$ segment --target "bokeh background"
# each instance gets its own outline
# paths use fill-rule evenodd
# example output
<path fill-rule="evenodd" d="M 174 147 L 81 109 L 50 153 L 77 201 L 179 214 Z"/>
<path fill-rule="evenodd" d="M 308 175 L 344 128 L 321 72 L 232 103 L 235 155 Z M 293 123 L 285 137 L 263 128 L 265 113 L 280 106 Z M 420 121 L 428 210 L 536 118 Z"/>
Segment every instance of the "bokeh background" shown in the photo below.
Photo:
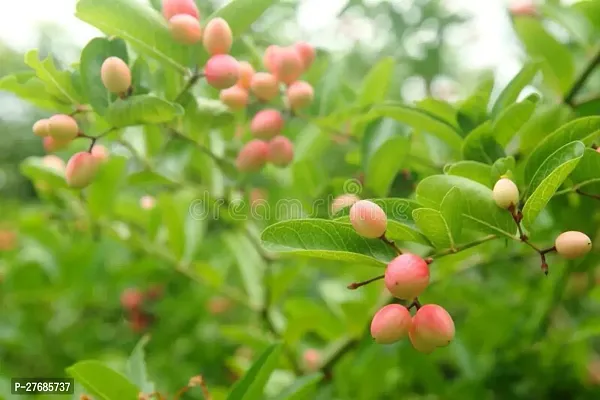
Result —
<path fill-rule="evenodd" d="M 62 376 L 64 368 L 81 359 L 98 358 L 122 371 L 133 348 L 146 333 L 152 337 L 146 348 L 148 368 L 158 387 L 172 394 L 192 376 L 202 373 L 217 396 L 241 375 L 265 341 L 264 332 L 256 326 L 255 316 L 205 282 L 196 282 L 166 266 L 166 261 L 127 246 L 121 239 L 104 235 L 83 235 L 76 221 L 48 228 L 46 211 L 30 181 L 21 174 L 20 163 L 28 156 L 45 154 L 40 139 L 30 134 L 33 121 L 48 115 L 7 92 L 0 92 L 0 398 L 12 399 L 7 387 L 11 376 Z M 596 287 L 597 259 L 581 264 L 571 277 L 562 274 L 550 288 L 540 285 L 536 261 L 518 252 L 502 253 L 502 245 L 471 251 L 448 262 L 448 272 L 479 265 L 478 273 L 455 273 L 436 286 L 430 297 L 453 308 L 465 334 L 444 354 L 429 359 L 416 355 L 405 345 L 390 350 L 364 344 L 359 352 L 341 362 L 340 380 L 318 396 L 323 399 L 600 399 L 600 360 L 597 356 L 599 331 L 600 292 Z M 527 56 L 515 34 L 507 10 L 508 0 L 302 0 L 281 2 L 254 26 L 256 42 L 261 45 L 306 40 L 352 67 L 345 70 L 345 79 L 355 87 L 371 66 L 383 56 L 394 56 L 397 61 L 390 98 L 412 102 L 429 96 L 452 101 L 465 97 L 475 86 L 477 77 L 491 72 L 496 78 L 496 89 L 500 89 L 520 70 Z M 358 331 L 362 330 L 365 311 L 378 293 L 377 286 L 353 298 L 344 288 L 347 283 L 367 274 L 357 267 L 340 272 L 334 266 L 302 260 L 289 269 L 277 269 L 274 292 L 296 324 L 287 339 L 296 344 L 299 360 L 306 349 L 326 350 L 326 345 L 345 335 L 345 329 L 330 320 L 332 312 Z M 26 69 L 22 58 L 27 50 L 38 47 L 42 56 L 51 54 L 61 66 L 76 62 L 84 45 L 99 32 L 74 17 L 75 0 L 2 0 L 0 7 L 0 77 Z M 194 255 L 197 260 L 209 260 L 216 285 L 247 255 L 247 240 L 230 235 L 211 246 L 224 227 L 211 225 L 185 234 L 208 244 Z M 127 315 L 120 301 L 127 290 L 138 290 L 147 296 L 144 316 Z M 281 371 L 272 377 L 271 394 L 292 381 L 289 373 Z M 225 2 L 198 1 L 205 15 Z M 560 38 L 567 35 L 562 27 L 550 24 L 546 28 Z M 118 144 L 112 144 L 109 152 L 127 154 Z M 521 335 L 524 331 L 533 336 L 526 342 Z M 532 85 L 523 95 L 539 90 Z M 200 393 L 190 393 L 189 398 L 202 398 Z M 590 86 L 600 84 L 596 75 Z"/>

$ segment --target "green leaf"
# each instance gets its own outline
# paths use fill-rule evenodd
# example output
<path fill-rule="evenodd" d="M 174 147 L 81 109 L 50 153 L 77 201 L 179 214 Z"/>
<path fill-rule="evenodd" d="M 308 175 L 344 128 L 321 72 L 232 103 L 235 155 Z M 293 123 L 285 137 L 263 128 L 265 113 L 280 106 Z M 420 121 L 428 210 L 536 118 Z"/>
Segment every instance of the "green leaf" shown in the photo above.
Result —
<path fill-rule="evenodd" d="M 81 20 L 97 28 L 108 35 L 113 35 L 121 38 L 128 42 L 138 53 L 151 57 L 177 70 L 181 73 L 185 73 L 188 67 L 192 65 L 194 57 L 199 53 L 200 45 L 190 46 L 177 43 L 172 37 L 167 26 L 167 22 L 161 14 L 147 5 L 139 1 L 123 0 L 100 1 L 96 0 L 79 0 L 76 7 L 76 16 Z"/>
<path fill-rule="evenodd" d="M 595 194 L 600 194 L 600 152 L 593 149 L 587 148 L 580 162 L 572 173 L 570 177 L 574 185 L 579 188 L 586 187 L 586 192 L 592 192 Z"/>
<path fill-rule="evenodd" d="M 523 126 L 533 115 L 537 104 L 528 100 L 521 101 L 523 102 L 511 104 L 500 112 L 494 121 L 492 127 L 493 135 L 496 141 L 502 146 L 508 145 L 513 138 Z"/>
<path fill-rule="evenodd" d="M 104 38 L 94 38 L 83 48 L 80 58 L 80 70 L 84 93 L 89 103 L 98 114 L 103 115 L 109 105 L 111 98 L 111 94 L 103 85 L 100 74 L 102 64 L 108 58 L 112 56 L 118 57 L 127 62 L 128 58 L 126 46 L 125 42 L 121 39 L 117 38 L 110 39 Z"/>
<path fill-rule="evenodd" d="M 5 76 L 0 79 L 0 90 L 10 92 L 14 94 L 21 99 L 26 101 L 42 109 L 57 112 L 70 113 L 73 108 L 70 104 L 59 98 L 54 96 L 46 90 L 46 86 L 42 80 L 38 78 L 34 72 L 25 71 L 27 72 L 20 72 L 10 75 Z"/>
<path fill-rule="evenodd" d="M 573 59 L 569 49 L 548 33 L 538 18 L 526 16 L 520 16 L 513 19 L 516 32 L 526 49 L 532 59 L 543 59 L 542 69 L 546 83 L 560 94 L 564 94 L 569 90 L 574 78 L 575 69 Z"/>
<path fill-rule="evenodd" d="M 387 57 L 382 59 L 372 67 L 363 81 L 358 98 L 358 106 L 367 106 L 384 100 L 391 86 L 390 85 L 394 70 L 395 62 L 392 57 Z"/>
<path fill-rule="evenodd" d="M 490 185 L 490 176 L 493 168 L 489 165 L 475 161 L 460 161 L 455 163 L 447 165 L 444 169 L 445 174 L 464 177 L 489 187 Z"/>
<path fill-rule="evenodd" d="M 166 123 L 183 114 L 183 109 L 179 104 L 173 103 L 152 95 L 140 95 L 136 96 L 132 96 L 124 100 L 118 99 L 109 106 L 106 115 L 106 120 L 113 126 L 118 128 L 130 126 Z"/>
<path fill-rule="evenodd" d="M 317 219 L 300 219 L 279 222 L 266 228 L 262 233 L 261 239 L 265 248 L 270 251 L 294 254 L 311 257 L 383 267 L 395 256 L 394 251 L 382 241 L 377 239 L 367 239 L 357 234 L 351 224 L 342 222 Z"/>
<path fill-rule="evenodd" d="M 388 218 L 388 224 L 386 232 L 386 236 L 394 240 L 405 241 L 422 244 L 427 246 L 431 245 L 427 238 L 418 230 L 412 216 L 412 211 L 423 206 L 412 200 L 397 198 L 382 198 L 378 199 L 368 199 L 380 206 L 384 211 Z M 337 221 L 344 222 L 349 221 L 349 215 L 350 207 L 346 207 L 338 212 L 334 217 Z"/>
<path fill-rule="evenodd" d="M 494 185 L 500 178 L 502 176 L 506 174 L 510 171 L 514 171 L 516 167 L 516 162 L 513 156 L 497 159 L 492 166 L 491 171 L 491 184 Z"/>
<path fill-rule="evenodd" d="M 568 31 L 574 40 L 585 47 L 590 47 L 594 42 L 594 30 L 592 25 L 585 15 L 575 8 L 545 3 L 547 4 L 540 4 L 539 11 L 546 17 L 554 21 Z"/>
<path fill-rule="evenodd" d="M 514 77 L 502 91 L 494 103 L 491 114 L 494 119 L 497 117 L 510 106 L 517 101 L 520 94 L 525 87 L 530 84 L 540 69 L 541 65 L 539 61 L 527 62 L 515 77 Z"/>
<path fill-rule="evenodd" d="M 36 75 L 44 84 L 47 92 L 52 96 L 58 99 L 62 102 L 74 105 L 78 105 L 82 103 L 80 95 L 78 94 L 73 85 L 70 72 L 58 70 L 54 64 L 54 61 L 49 57 L 40 61 L 38 50 L 31 50 L 25 54 L 25 63 L 35 71 Z"/>
<path fill-rule="evenodd" d="M 503 235 L 513 238 L 516 227 L 513 220 L 509 213 L 497 206 L 493 200 L 491 189 L 477 182 L 459 176 L 443 175 L 434 175 L 426 178 L 420 182 L 416 189 L 417 201 L 429 208 L 439 209 L 445 196 L 453 187 L 457 187 L 461 192 L 464 200 L 462 214 L 465 219 L 464 224 L 465 228 L 475 229 L 481 231 Z"/>
<path fill-rule="evenodd" d="M 147 371 L 145 357 L 145 348 L 150 339 L 150 335 L 145 335 L 140 339 L 129 357 L 127 364 L 127 375 L 136 386 L 140 388 L 142 392 L 149 394 L 155 392 L 155 385 L 149 378 Z"/>
<path fill-rule="evenodd" d="M 54 188 L 66 188 L 67 186 L 65 179 L 64 172 L 50 167 L 44 164 L 42 157 L 32 157 L 27 158 L 21 163 L 20 168 L 22 174 L 34 182 L 45 182 Z"/>
<path fill-rule="evenodd" d="M 92 395 L 98 398 L 98 400 L 137 400 L 140 389 L 122 375 L 109 368 L 100 362 L 93 360 L 85 360 L 77 363 L 66 369 L 66 372 L 84 387 Z"/>
<path fill-rule="evenodd" d="M 471 95 L 463 101 L 458 110 L 458 114 L 457 118 L 461 129 L 466 133 L 471 131 L 486 121 L 487 117 L 487 108 L 494 85 L 494 76 L 488 77 L 487 75 L 477 86 Z"/>
<path fill-rule="evenodd" d="M 410 150 L 410 136 L 402 133 L 403 129 L 396 120 L 385 118 L 376 122 L 372 128 L 367 130 L 363 138 L 363 160 L 365 175 L 365 186 L 371 189 L 376 196 L 382 197 L 386 196 L 395 177 L 404 164 L 405 159 Z"/>
<path fill-rule="evenodd" d="M 540 107 L 535 111 L 533 116 L 523 125 L 519 133 L 519 147 L 521 152 L 527 154 L 531 152 L 548 134 L 569 121 L 573 113 L 569 107 L 563 104 L 553 105 L 544 107 Z"/>
<path fill-rule="evenodd" d="M 455 107 L 447 102 L 433 98 L 428 97 L 416 102 L 416 107 L 422 110 L 441 119 L 453 127 L 457 130 L 461 129 L 458 127 L 457 116 L 457 111 Z"/>
<path fill-rule="evenodd" d="M 273 400 L 310 400 L 316 398 L 315 395 L 318 383 L 322 380 L 324 375 L 321 373 L 315 373 L 309 375 L 303 376 L 297 379 L 294 384 L 276 396 Z"/>
<path fill-rule="evenodd" d="M 374 106 L 367 115 L 367 118 L 387 117 L 392 118 L 398 121 L 414 128 L 428 133 L 437 137 L 443 141 L 456 151 L 460 149 L 462 138 L 458 130 L 448 123 L 432 114 L 422 110 L 397 103 L 387 103 L 384 105 Z"/>
<path fill-rule="evenodd" d="M 463 222 L 462 216 L 464 200 L 460 191 L 457 187 L 453 187 L 445 196 L 440 206 L 440 212 L 445 222 L 450 234 L 450 239 L 452 243 L 452 248 L 460 242 Z"/>
<path fill-rule="evenodd" d="M 103 216 L 110 215 L 113 209 L 113 205 L 120 190 L 125 182 L 126 174 L 127 159 L 123 157 L 112 156 L 100 166 L 97 176 L 94 179 L 88 190 L 88 194 L 87 201 L 89 210 L 92 216 L 99 218 Z"/>
<path fill-rule="evenodd" d="M 248 371 L 244 375 L 232 388 L 226 400 L 259 400 L 264 398 L 264 388 L 272 372 L 274 371 L 278 364 L 282 346 L 279 342 L 268 347 L 252 365 Z"/>
<path fill-rule="evenodd" d="M 462 149 L 463 157 L 468 160 L 478 161 L 491 164 L 497 159 L 505 156 L 504 150 L 495 139 L 492 130 L 491 121 L 487 121 L 473 130 L 469 134 L 464 140 Z"/>
<path fill-rule="evenodd" d="M 528 188 L 528 193 L 531 193 L 527 200 L 523 209 L 523 223 L 526 228 L 530 228 L 539 214 L 550 200 L 557 190 L 575 168 L 580 161 L 584 154 L 585 146 L 582 142 L 577 141 L 564 146 L 548 157 L 540 167 L 534 176 Z"/>
<path fill-rule="evenodd" d="M 413 217 L 418 227 L 426 236 L 437 249 L 444 249 L 453 247 L 449 229 L 444 218 L 440 212 L 436 210 L 428 208 L 420 208 L 413 211 Z"/>
<path fill-rule="evenodd" d="M 563 146 L 574 141 L 581 141 L 586 145 L 590 145 L 600 132 L 600 116 L 594 117 L 585 117 L 569 122 L 550 134 L 542 141 L 538 145 L 529 156 L 526 163 L 524 173 L 524 178 L 525 182 L 530 182 L 540 166 L 550 155 Z"/>

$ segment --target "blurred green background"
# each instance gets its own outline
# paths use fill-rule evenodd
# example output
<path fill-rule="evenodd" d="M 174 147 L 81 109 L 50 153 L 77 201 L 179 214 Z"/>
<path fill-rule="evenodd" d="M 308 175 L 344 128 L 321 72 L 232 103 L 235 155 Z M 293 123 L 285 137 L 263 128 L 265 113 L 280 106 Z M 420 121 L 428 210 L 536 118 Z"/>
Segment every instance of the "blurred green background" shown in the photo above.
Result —
<path fill-rule="evenodd" d="M 255 309 L 239 295 L 247 289 L 240 276 L 256 273 L 261 255 L 251 246 L 258 233 L 233 230 L 229 221 L 201 221 L 189 210 L 198 193 L 182 191 L 165 193 L 138 185 L 130 189 L 130 219 L 158 224 L 170 230 L 179 228 L 184 241 L 196 244 L 188 258 L 194 262 L 194 280 L 159 251 L 114 225 L 108 234 L 102 228 L 119 218 L 65 218 L 55 198 L 43 196 L 21 172 L 21 163 L 26 157 L 45 155 L 40 139 L 30 133 L 33 122 L 51 113 L 32 107 L 8 92 L 0 92 L 0 329 L 0 398 L 12 399 L 9 390 L 10 377 L 63 377 L 65 368 L 82 359 L 100 359 L 120 370 L 127 369 L 127 359 L 144 334 L 151 338 L 145 348 L 149 373 L 162 392 L 174 393 L 194 375 L 203 374 L 215 396 L 233 384 L 270 339 Z M 596 255 L 574 264 L 552 259 L 550 277 L 542 277 L 534 254 L 513 244 L 493 243 L 444 259 L 426 299 L 450 309 L 457 326 L 457 341 L 431 357 L 414 352 L 407 341 L 393 346 L 375 346 L 363 332 L 382 287 L 374 284 L 358 292 L 347 292 L 346 284 L 374 275 L 367 267 L 301 259 L 276 261 L 270 286 L 279 320 L 288 319 L 284 337 L 294 350 L 292 355 L 302 366 L 305 350 L 316 349 L 323 358 L 342 339 L 355 336 L 359 346 L 338 362 L 333 379 L 315 394 L 320 399 L 600 399 L 600 319 L 599 263 Z M 258 47 L 302 39 L 317 45 L 320 54 L 328 54 L 329 63 L 317 75 L 320 108 L 310 111 L 321 116 L 347 104 L 345 93 L 354 92 L 374 63 L 386 55 L 395 58 L 394 79 L 388 98 L 412 103 L 428 96 L 451 102 L 465 97 L 476 85 L 478 77 L 493 74 L 500 89 L 518 71 L 527 56 L 513 30 L 505 1 L 487 0 L 324 1 L 282 1 L 254 26 L 251 38 Z M 52 4 L 65 19 L 37 22 L 22 9 L 48 6 L 43 0 L 33 0 L 3 5 L 3 40 L 0 44 L 0 77 L 27 69 L 22 58 L 29 47 L 39 48 L 42 58 L 51 53 L 59 65 L 70 65 L 86 41 L 99 34 L 73 18 L 74 1 L 59 1 Z M 302 171 L 294 176 L 296 189 L 310 198 L 329 198 L 340 193 L 344 181 L 360 173 L 350 161 L 352 149 L 342 146 L 328 149 L 329 164 L 345 167 Z M 540 242 L 552 240 L 558 230 L 575 229 L 597 233 L 600 207 L 590 199 L 578 199 L 578 212 L 566 213 L 560 211 L 574 200 L 566 197 L 551 204 L 546 226 L 535 236 Z M 417 146 L 404 174 L 398 174 L 392 193 L 406 196 L 420 178 L 442 170 L 444 156 L 423 147 L 435 145 L 430 142 Z M 559 23 L 547 23 L 547 29 L 561 39 L 573 55 L 578 71 L 600 42 L 600 6 L 575 5 L 589 20 L 591 44 L 587 49 L 572 43 L 568 32 Z M 144 295 L 144 313 L 133 315 L 122 307 L 123 292 Z M 293 381 L 290 370 L 279 370 L 272 377 L 267 390 L 273 395 Z M 126 135 L 126 143 L 104 142 L 111 154 L 126 155 L 140 133 L 134 130 Z M 29 40 L 13 44 L 7 24 L 27 21 Z M 270 192 L 272 197 L 283 196 L 269 178 L 252 183 Z M 136 203 L 144 194 L 156 197 L 157 206 L 147 210 Z M 586 88 L 592 96 L 600 87 L 600 75 L 594 74 Z M 197 0 L 204 16 L 220 4 Z M 169 150 L 178 159 L 183 158 L 181 145 L 171 142 Z M 537 82 L 523 94 L 548 92 Z M 57 153 L 65 161 L 74 148 Z M 186 398 L 203 398 L 201 393 L 190 392 Z M 246 56 L 244 49 L 234 49 L 234 55 Z"/>

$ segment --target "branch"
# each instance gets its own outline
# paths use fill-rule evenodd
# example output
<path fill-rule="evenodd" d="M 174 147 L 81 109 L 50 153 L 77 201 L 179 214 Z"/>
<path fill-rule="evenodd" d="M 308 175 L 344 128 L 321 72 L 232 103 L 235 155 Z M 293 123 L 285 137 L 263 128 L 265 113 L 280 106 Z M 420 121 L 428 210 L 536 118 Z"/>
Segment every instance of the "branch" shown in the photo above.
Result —
<path fill-rule="evenodd" d="M 384 233 L 379 239 L 392 248 L 398 255 L 402 255 L 403 253 L 399 247 L 395 244 L 395 242 L 387 238 Z"/>
<path fill-rule="evenodd" d="M 458 246 L 454 248 L 444 250 L 440 252 L 433 254 L 431 257 L 435 259 L 460 252 L 471 248 L 479 245 L 486 242 L 499 238 L 499 236 L 492 234 L 465 244 Z"/>
<path fill-rule="evenodd" d="M 520 223 L 523 217 L 522 212 L 516 209 L 516 207 L 511 205 L 508 210 L 510 213 L 517 227 L 519 233 L 519 237 L 520 241 L 524 243 L 530 247 L 539 254 L 541 261 L 541 268 L 545 275 L 548 275 L 548 265 L 546 261 L 546 254 L 552 252 L 556 251 L 555 247 L 548 248 L 543 250 L 539 248 L 529 241 L 529 239 L 523 230 Z"/>
<path fill-rule="evenodd" d="M 586 82 L 589 77 L 600 62 L 600 51 L 598 51 L 594 57 L 590 60 L 588 64 L 584 70 L 572 86 L 565 96 L 563 102 L 571 107 L 575 106 L 574 100 L 579 91 L 582 89 Z"/>
<path fill-rule="evenodd" d="M 179 102 L 184 95 L 197 83 L 200 78 L 204 77 L 204 73 L 199 72 L 197 65 L 188 81 L 182 89 L 176 96 L 173 101 L 174 102 Z"/>
<path fill-rule="evenodd" d="M 582 196 L 587 197 L 598 200 L 600 200 L 600 195 L 596 195 L 584 192 L 579 189 L 575 190 L 575 192 Z"/>

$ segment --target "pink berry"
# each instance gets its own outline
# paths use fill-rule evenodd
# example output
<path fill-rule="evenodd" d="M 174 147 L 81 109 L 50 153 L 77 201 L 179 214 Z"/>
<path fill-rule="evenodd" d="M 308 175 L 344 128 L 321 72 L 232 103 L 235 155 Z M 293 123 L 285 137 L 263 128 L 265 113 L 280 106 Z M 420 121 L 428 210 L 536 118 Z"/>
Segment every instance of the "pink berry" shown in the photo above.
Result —
<path fill-rule="evenodd" d="M 244 146 L 240 151 L 236 160 L 236 167 L 241 172 L 254 172 L 259 170 L 264 166 L 267 161 L 269 146 L 267 142 L 257 139 L 253 139 Z"/>
<path fill-rule="evenodd" d="M 420 339 L 415 333 L 414 326 L 414 322 L 409 331 L 409 339 L 414 348 L 418 351 L 425 354 L 429 354 L 433 352 L 437 347 L 437 346 L 427 343 Z"/>
<path fill-rule="evenodd" d="M 57 114 L 49 118 L 49 135 L 58 141 L 63 141 L 61 142 L 69 141 L 77 137 L 79 130 L 78 125 L 75 119 L 69 115 L 61 114 Z"/>
<path fill-rule="evenodd" d="M 290 85 L 287 89 L 287 96 L 288 102 L 290 106 L 293 110 L 298 110 L 303 109 L 307 107 L 312 103 L 314 96 L 314 91 L 312 87 L 309 83 L 302 81 L 296 81 Z"/>
<path fill-rule="evenodd" d="M 204 69 L 204 73 L 208 84 L 218 89 L 225 89 L 235 85 L 239 77 L 239 64 L 236 59 L 229 55 L 223 54 L 219 54 L 211 57 L 207 62 Z"/>
<path fill-rule="evenodd" d="M 145 210 L 149 210 L 154 208 L 156 204 L 156 201 L 154 197 L 149 195 L 145 195 L 140 198 L 140 207 Z"/>
<path fill-rule="evenodd" d="M 129 90 L 132 82 L 132 77 L 131 72 L 127 64 L 121 59 L 117 57 L 108 57 L 103 63 L 101 67 L 101 79 L 106 89 L 112 93 L 118 94 L 125 93 Z"/>
<path fill-rule="evenodd" d="M 528 16 L 533 17 L 537 16 L 537 8 L 533 1 L 529 0 L 518 0 L 513 2 L 509 8 L 510 14 L 517 16 Z"/>
<path fill-rule="evenodd" d="M 422 258 L 417 255 L 409 253 L 405 253 L 393 259 L 388 265 L 385 272 L 385 286 L 394 297 L 401 299 L 410 300 L 420 295 L 428 285 L 430 280 L 430 274 L 428 265 Z"/>
<path fill-rule="evenodd" d="M 269 142 L 268 161 L 272 163 L 273 165 L 281 167 L 285 167 L 289 165 L 293 160 L 294 155 L 293 146 L 292 142 L 284 136 L 277 136 Z"/>
<path fill-rule="evenodd" d="M 275 57 L 275 66 L 276 70 L 275 74 L 278 79 L 286 84 L 290 84 L 298 79 L 303 72 L 303 61 L 295 48 L 291 47 L 280 48 Z"/>
<path fill-rule="evenodd" d="M 50 136 L 48 136 L 43 138 L 43 144 L 44 148 L 47 153 L 51 153 L 65 148 L 67 147 L 70 141 L 69 140 L 65 141 L 57 140 Z"/>
<path fill-rule="evenodd" d="M 214 18 L 208 22 L 204 30 L 203 44 L 205 49 L 210 55 L 225 54 L 229 53 L 233 42 L 233 36 L 232 31 L 227 21 L 222 18 Z"/>
<path fill-rule="evenodd" d="M 32 129 L 34 134 L 40 137 L 45 137 L 49 135 L 49 120 L 47 119 L 41 119 L 37 121 L 33 125 Z"/>
<path fill-rule="evenodd" d="M 279 95 L 279 84 L 275 76 L 269 73 L 263 72 L 259 72 L 253 75 L 251 80 L 250 87 L 255 96 L 260 100 L 265 101 L 269 101 L 273 99 Z"/>
<path fill-rule="evenodd" d="M 124 290 L 121 294 L 121 299 L 120 297 L 121 304 L 123 308 L 129 310 L 133 310 L 138 309 L 141 305 L 143 301 L 143 294 L 137 289 L 133 288 L 129 288 Z"/>
<path fill-rule="evenodd" d="M 274 109 L 266 109 L 258 112 L 253 118 L 251 122 L 250 129 L 253 135 L 260 139 L 268 140 L 278 135 L 284 127 L 284 121 L 283 117 L 279 111 Z"/>
<path fill-rule="evenodd" d="M 179 43 L 190 45 L 200 42 L 202 39 L 202 29 L 199 21 L 195 18 L 187 14 L 178 14 L 169 19 L 169 28 L 173 39 Z"/>
<path fill-rule="evenodd" d="M 92 155 L 97 161 L 102 162 L 107 160 L 109 155 L 108 151 L 105 146 L 99 145 L 100 144 L 95 144 L 92 149 L 91 153 Z"/>
<path fill-rule="evenodd" d="M 275 74 L 277 67 L 277 57 L 282 47 L 275 45 L 271 45 L 267 47 L 263 56 L 263 63 L 267 70 L 273 74 Z"/>
<path fill-rule="evenodd" d="M 164 18 L 168 21 L 174 16 L 180 14 L 186 14 L 191 16 L 198 20 L 200 19 L 200 14 L 194 0 L 163 0 L 162 5 L 162 10 Z"/>
<path fill-rule="evenodd" d="M 226 105 L 233 110 L 239 110 L 243 109 L 248 105 L 248 91 L 236 85 L 229 88 L 223 89 L 220 93 L 220 100 Z"/>
<path fill-rule="evenodd" d="M 378 344 L 388 344 L 396 342 L 405 337 L 406 337 L 411 326 L 412 318 L 407 308 L 398 304 L 390 304 L 381 308 L 373 317 L 370 328 L 371 335 Z"/>
<path fill-rule="evenodd" d="M 371 201 L 365 200 L 360 200 L 352 205 L 349 215 L 351 223 L 358 234 L 367 238 L 379 238 L 385 233 L 387 226 L 387 216 L 381 207 Z"/>
<path fill-rule="evenodd" d="M 303 357 L 304 365 L 307 371 L 314 372 L 318 370 L 320 366 L 321 362 L 321 354 L 317 350 L 313 349 L 308 349 L 304 352 Z"/>
<path fill-rule="evenodd" d="M 252 79 L 255 73 L 253 66 L 249 63 L 245 61 L 241 61 L 239 64 L 239 78 L 237 83 L 237 87 L 238 86 L 247 90 L 250 89 Z"/>
<path fill-rule="evenodd" d="M 333 215 L 337 214 L 341 210 L 352 205 L 360 200 L 360 198 L 353 194 L 342 194 L 334 199 L 331 205 L 331 211 Z"/>
<path fill-rule="evenodd" d="M 434 304 L 428 304 L 423 306 L 418 310 L 413 319 L 413 326 L 415 339 L 426 345 L 440 347 L 446 346 L 454 339 L 455 333 L 455 325 L 449 313 L 441 306 Z"/>
<path fill-rule="evenodd" d="M 306 71 L 312 64 L 315 58 L 316 54 L 314 47 L 309 44 L 305 42 L 297 42 L 294 46 L 299 55 L 303 62 L 303 69 Z"/>
<path fill-rule="evenodd" d="M 94 178 L 97 172 L 99 163 L 97 159 L 91 154 L 87 152 L 80 152 L 73 155 L 69 160 L 66 167 L 65 175 L 67 183 L 70 187 L 80 189 L 89 185 Z"/>
<path fill-rule="evenodd" d="M 268 195 L 266 191 L 262 189 L 258 188 L 254 188 L 250 191 L 249 195 L 249 199 L 250 205 L 253 209 L 260 205 L 265 203 L 268 199 Z"/>

